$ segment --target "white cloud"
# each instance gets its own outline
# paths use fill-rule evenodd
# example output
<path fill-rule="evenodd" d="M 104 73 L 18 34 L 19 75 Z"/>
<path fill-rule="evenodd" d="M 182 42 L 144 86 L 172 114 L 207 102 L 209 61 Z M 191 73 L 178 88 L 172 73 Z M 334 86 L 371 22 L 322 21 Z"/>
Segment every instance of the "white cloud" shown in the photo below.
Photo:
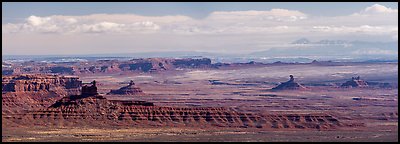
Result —
<path fill-rule="evenodd" d="M 133 26 L 137 28 L 139 27 L 144 29 L 153 30 L 159 30 L 160 28 L 160 26 L 159 25 L 154 23 L 155 22 L 147 21 L 143 21 L 141 22 L 137 22 L 132 25 Z"/>
<path fill-rule="evenodd" d="M 247 20 L 266 21 L 276 21 L 291 22 L 299 20 L 306 19 L 307 15 L 299 11 L 296 11 L 284 9 L 273 9 L 269 11 L 253 11 L 255 10 L 247 11 L 220 11 L 212 12 L 207 18 L 207 20 Z"/>
<path fill-rule="evenodd" d="M 16 33 L 20 32 L 20 26 L 19 26 L 15 24 L 8 23 L 6 24 L 2 24 L 2 31 L 3 35 L 5 33 Z"/>
<path fill-rule="evenodd" d="M 363 10 L 357 13 L 352 14 L 354 15 L 368 15 L 385 14 L 398 14 L 398 9 L 395 9 L 389 8 L 379 4 L 375 4 L 371 6 L 366 8 Z"/>
<path fill-rule="evenodd" d="M 376 4 L 375 4 L 371 6 L 366 8 L 363 12 L 362 10 L 362 13 L 398 13 L 398 11 L 399 10 L 395 9 L 388 8 L 382 5 Z"/>
<path fill-rule="evenodd" d="M 102 23 L 90 24 L 91 25 L 84 24 L 80 26 L 79 25 L 75 31 L 87 33 L 94 33 L 111 32 L 116 32 L 121 31 L 124 26 L 125 26 L 124 24 L 120 24 L 109 22 L 100 22 Z"/>
<path fill-rule="evenodd" d="M 28 17 L 23 23 L 10 23 L 2 25 L 3 33 L 58 33 L 63 34 L 86 33 L 99 33 L 110 32 L 115 33 L 138 32 L 142 32 L 155 31 L 161 28 L 159 25 L 154 22 L 150 21 L 141 21 L 133 22 L 122 23 L 107 21 L 99 21 L 100 19 L 93 20 L 93 16 L 62 16 L 57 15 L 53 16 L 45 17 L 32 16 Z"/>
<path fill-rule="evenodd" d="M 96 14 L 76 16 L 56 15 L 40 17 L 41 16 L 31 16 L 22 21 L 15 23 L 2 24 L 2 31 L 3 37 L 7 37 L 8 42 L 4 45 L 5 49 L 15 49 L 16 45 L 23 47 L 20 41 L 26 41 L 26 44 L 31 45 L 26 39 L 33 36 L 37 39 L 50 37 L 59 42 L 51 47 L 61 43 L 63 39 L 85 39 L 85 42 L 77 41 L 75 46 L 79 46 L 81 43 L 92 42 L 97 43 L 101 37 L 103 43 L 92 47 L 112 46 L 117 45 L 127 49 L 141 47 L 143 51 L 152 49 L 157 50 L 161 47 L 169 47 L 170 49 L 181 48 L 193 48 L 190 50 L 216 49 L 227 48 L 221 51 L 234 52 L 240 50 L 262 50 L 278 45 L 287 44 L 295 40 L 303 37 L 313 40 L 321 40 L 326 39 L 388 41 L 398 39 L 398 18 L 397 10 L 379 5 L 373 5 L 364 9 L 354 11 L 358 13 L 341 16 L 320 16 L 320 17 L 309 15 L 300 11 L 283 9 L 274 9 L 263 11 L 257 11 L 253 10 L 245 11 L 216 11 L 211 13 L 206 17 L 202 19 L 196 19 L 186 16 L 179 15 L 161 16 L 143 16 L 132 14 Z M 36 43 L 36 47 L 41 47 L 42 43 Z M 135 42 L 131 41 L 135 38 L 139 38 Z M 96 35 L 96 39 L 92 38 L 91 35 Z M 70 43 L 75 41 L 71 40 L 66 46 Z M 268 42 L 273 44 L 262 44 Z M 153 42 L 157 39 L 157 43 Z"/>
<path fill-rule="evenodd" d="M 95 23 L 97 22 L 108 21 L 116 23 L 121 23 L 125 24 L 148 21 L 161 24 L 178 23 L 189 21 L 193 20 L 193 19 L 187 16 L 178 15 L 158 16 L 144 16 L 133 14 L 90 14 L 92 15 L 74 16 L 69 16 L 67 17 L 72 17 L 78 19 L 83 22 L 88 23 L 86 22 L 91 22 Z"/>
<path fill-rule="evenodd" d="M 335 33 L 348 34 L 350 33 L 363 34 L 377 35 L 388 34 L 398 33 L 398 27 L 396 26 L 376 26 L 363 25 L 354 27 L 344 26 L 313 26 L 311 31 L 316 32 L 325 32 L 335 34 Z"/>
<path fill-rule="evenodd" d="M 78 21 L 74 18 L 67 18 L 64 20 L 68 23 L 66 24 L 73 24 L 77 22 Z"/>
<path fill-rule="evenodd" d="M 31 16 L 27 18 L 27 23 L 33 26 L 39 26 L 47 23 L 52 19 L 49 17 L 42 17 L 44 18 L 35 16 Z"/>
<path fill-rule="evenodd" d="M 28 33 L 32 32 L 43 33 L 64 33 L 68 34 L 79 33 L 113 33 L 128 34 L 133 32 L 138 33 L 153 33 L 157 32 L 164 33 L 189 34 L 258 34 L 262 33 L 279 34 L 291 34 L 295 33 L 302 34 L 307 34 L 307 32 L 320 32 L 336 34 L 366 34 L 373 35 L 392 34 L 397 34 L 397 21 L 392 21 L 387 18 L 381 19 L 379 13 L 397 13 L 397 9 L 392 9 L 376 4 L 362 10 L 360 13 L 378 13 L 378 15 L 370 18 L 355 15 L 335 17 L 313 18 L 308 18 L 308 15 L 300 11 L 283 9 L 272 9 L 268 11 L 257 11 L 253 10 L 245 11 L 216 11 L 211 13 L 208 17 L 198 20 L 185 16 L 143 16 L 131 14 L 97 14 L 78 16 L 68 16 L 56 15 L 45 17 L 32 16 L 28 17 L 24 23 L 3 24 L 3 33 L 14 33 L 23 32 Z M 315 26 L 310 29 L 311 24 Z"/>

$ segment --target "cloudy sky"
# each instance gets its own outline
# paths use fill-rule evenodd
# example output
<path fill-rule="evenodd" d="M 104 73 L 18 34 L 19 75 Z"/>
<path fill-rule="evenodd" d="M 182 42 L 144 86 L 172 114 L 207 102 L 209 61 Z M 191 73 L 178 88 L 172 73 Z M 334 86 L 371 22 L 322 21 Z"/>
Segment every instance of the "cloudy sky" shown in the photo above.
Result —
<path fill-rule="evenodd" d="M 339 40 L 381 42 L 398 41 L 398 3 L 289 3 L 284 3 L 2 3 L 2 49 L 3 55 L 20 55 L 79 54 L 129 53 L 146 52 L 175 51 L 191 51 L 225 53 L 237 54 L 255 52 L 290 43 L 301 38 L 306 38 L 312 41 L 326 40 Z"/>

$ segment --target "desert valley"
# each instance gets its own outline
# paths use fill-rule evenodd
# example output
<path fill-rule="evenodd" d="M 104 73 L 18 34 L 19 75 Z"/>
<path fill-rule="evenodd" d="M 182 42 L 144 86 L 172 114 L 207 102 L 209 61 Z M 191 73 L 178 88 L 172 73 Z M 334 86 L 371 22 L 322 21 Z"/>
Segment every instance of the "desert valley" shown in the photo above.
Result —
<path fill-rule="evenodd" d="M 101 60 L 89 62 L 56 63 L 48 64 L 38 62 L 4 63 L 9 69 L 3 69 L 2 84 L 2 129 L 3 141 L 154 141 L 172 141 L 176 140 L 193 141 L 351 141 L 394 141 L 398 139 L 398 81 L 398 63 L 379 63 L 315 61 L 308 63 L 287 63 L 279 62 L 266 64 L 253 62 L 245 63 L 213 63 L 207 58 L 197 59 L 149 58 L 147 59 L 134 59 L 126 61 L 110 60 Z M 25 130 L 33 125 L 33 129 Z"/>

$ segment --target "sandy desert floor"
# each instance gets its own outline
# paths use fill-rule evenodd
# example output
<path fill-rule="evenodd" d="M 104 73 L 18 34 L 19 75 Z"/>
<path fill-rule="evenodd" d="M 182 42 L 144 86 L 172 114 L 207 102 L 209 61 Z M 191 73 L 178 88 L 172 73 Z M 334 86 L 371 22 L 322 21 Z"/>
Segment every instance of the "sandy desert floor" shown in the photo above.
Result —
<path fill-rule="evenodd" d="M 115 129 L 87 128 L 58 128 L 54 129 L 44 128 L 37 128 L 26 130 L 9 128 L 11 129 L 3 129 L 3 141 L 17 142 L 20 141 L 68 141 L 72 142 L 101 141 L 164 141 L 199 141 L 203 142 L 218 141 L 225 141 L 229 142 L 238 141 L 250 142 L 271 141 L 279 141 L 283 142 L 288 141 L 354 141 L 372 141 L 376 142 L 389 141 L 398 141 L 398 134 L 391 131 L 378 131 L 374 130 L 368 131 L 307 131 L 291 130 L 269 131 L 265 131 L 257 129 L 235 129 L 237 128 L 213 129 L 187 128 L 137 128 Z"/>

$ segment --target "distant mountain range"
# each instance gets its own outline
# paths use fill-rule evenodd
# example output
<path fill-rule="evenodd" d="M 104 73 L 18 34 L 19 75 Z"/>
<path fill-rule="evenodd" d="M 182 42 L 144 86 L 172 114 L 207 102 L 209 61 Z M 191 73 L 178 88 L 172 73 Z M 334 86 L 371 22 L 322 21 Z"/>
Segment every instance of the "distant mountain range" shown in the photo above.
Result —
<path fill-rule="evenodd" d="M 185 51 L 156 52 L 136 53 L 119 53 L 101 54 L 79 55 L 37 55 L 33 56 L 25 55 L 3 55 L 2 60 L 22 60 L 26 61 L 30 60 L 41 61 L 74 61 L 108 59 L 119 59 L 142 58 L 158 57 L 181 58 L 210 58 L 214 62 L 247 62 L 251 61 L 262 62 L 266 62 L 266 63 L 279 61 L 284 62 L 310 62 L 314 60 L 352 61 L 398 61 L 398 41 L 388 42 L 374 42 L 356 41 L 334 40 L 322 40 L 315 42 L 313 42 L 305 38 L 302 38 L 288 44 L 284 44 L 280 47 L 274 47 L 267 50 L 255 52 L 247 54 L 225 54 L 205 52 Z"/>
<path fill-rule="evenodd" d="M 398 51 L 398 41 L 388 42 L 374 42 L 356 41 L 334 40 L 323 40 L 315 42 L 312 42 L 305 38 L 302 38 L 291 43 L 287 45 L 283 45 L 282 47 L 276 47 L 263 51 L 254 52 L 248 55 L 255 57 L 266 57 L 289 56 L 317 56 L 321 57 L 325 56 L 350 57 L 358 57 L 356 58 L 365 57 L 377 57 L 397 57 Z"/>

